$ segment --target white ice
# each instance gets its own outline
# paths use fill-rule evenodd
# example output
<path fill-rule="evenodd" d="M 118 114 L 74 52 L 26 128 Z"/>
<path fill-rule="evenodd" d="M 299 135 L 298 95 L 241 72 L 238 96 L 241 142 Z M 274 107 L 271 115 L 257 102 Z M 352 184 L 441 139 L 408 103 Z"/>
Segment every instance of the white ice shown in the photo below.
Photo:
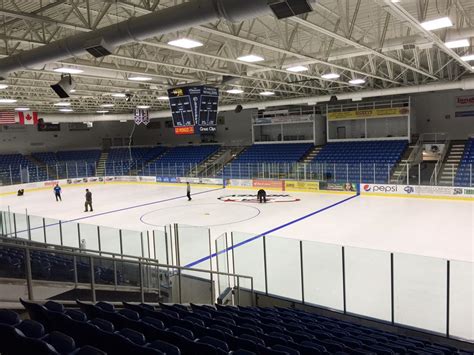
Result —
<path fill-rule="evenodd" d="M 216 238 L 225 232 L 236 231 L 256 235 L 270 230 L 349 197 L 345 195 L 309 193 L 288 193 L 301 201 L 293 202 L 260 204 L 254 203 L 224 202 L 217 199 L 225 195 L 255 193 L 255 190 L 229 189 L 212 191 L 206 187 L 193 187 L 192 193 L 205 192 L 194 196 L 192 201 L 187 202 L 185 186 L 181 187 L 156 184 L 145 185 L 129 184 L 112 184 L 108 185 L 93 185 L 89 187 L 93 194 L 94 213 L 83 213 L 85 186 L 63 186 L 63 202 L 56 202 L 52 191 L 46 190 L 27 192 L 22 198 L 13 195 L 0 197 L 2 210 L 9 206 L 13 212 L 24 212 L 27 208 L 28 214 L 64 220 L 80 219 L 76 222 L 133 230 L 152 230 L 171 223 L 210 227 L 212 237 Z M 436 257 L 454 260 L 474 261 L 474 202 L 458 201 L 359 196 L 348 201 L 274 232 L 272 235 L 327 243 Z M 180 197 L 170 201 L 161 201 Z"/>

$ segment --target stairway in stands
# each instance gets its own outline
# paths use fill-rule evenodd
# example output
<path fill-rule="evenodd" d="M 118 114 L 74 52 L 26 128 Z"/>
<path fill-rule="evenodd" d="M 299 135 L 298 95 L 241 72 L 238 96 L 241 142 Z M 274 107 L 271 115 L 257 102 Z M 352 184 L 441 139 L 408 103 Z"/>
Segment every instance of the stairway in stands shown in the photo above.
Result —
<path fill-rule="evenodd" d="M 104 176 L 105 174 L 105 165 L 107 161 L 109 153 L 104 151 L 101 154 L 97 164 L 96 175 L 99 176 Z"/>
<path fill-rule="evenodd" d="M 231 161 L 245 149 L 245 147 L 240 146 L 236 147 L 221 147 L 214 155 L 210 156 L 207 160 L 203 162 L 195 169 L 191 172 L 191 176 L 199 176 L 203 177 L 210 176 L 218 176 L 218 173 L 222 171 L 222 167 L 229 163 Z"/>
<path fill-rule="evenodd" d="M 394 167 L 390 180 L 390 183 L 393 184 L 403 183 L 403 181 L 399 181 L 403 178 L 403 180 L 406 180 L 406 175 L 408 160 L 415 147 L 415 145 L 409 145 L 405 151 L 401 159 L 398 164 Z"/>
<path fill-rule="evenodd" d="M 465 149 L 466 141 L 452 141 L 447 154 L 439 175 L 438 181 L 438 185 L 453 186 L 454 180 L 461 160 Z"/>
<path fill-rule="evenodd" d="M 319 153 L 323 147 L 324 146 L 314 146 L 314 147 L 310 149 L 306 155 L 299 161 L 302 163 L 307 164 L 313 162 L 314 159 Z"/>

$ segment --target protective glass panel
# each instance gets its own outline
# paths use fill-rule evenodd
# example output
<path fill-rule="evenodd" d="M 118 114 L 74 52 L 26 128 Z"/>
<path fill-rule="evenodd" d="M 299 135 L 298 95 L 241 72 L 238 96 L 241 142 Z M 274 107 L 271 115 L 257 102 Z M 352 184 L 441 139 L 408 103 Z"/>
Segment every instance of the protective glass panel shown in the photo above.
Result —
<path fill-rule="evenodd" d="M 21 213 L 14 213 L 14 219 L 16 235 L 17 238 L 28 239 L 29 239 L 28 224 L 26 215 Z"/>
<path fill-rule="evenodd" d="M 228 270 L 229 262 L 229 253 L 227 250 L 227 234 L 223 233 L 220 237 L 216 239 L 215 243 L 217 258 L 216 256 L 217 270 L 218 272 L 229 273 L 229 268 Z M 230 286 L 230 277 L 225 275 L 218 275 L 218 295 L 222 295 L 229 290 Z"/>
<path fill-rule="evenodd" d="M 84 244 L 86 249 L 91 250 L 99 250 L 98 235 L 98 228 L 96 225 L 92 225 L 80 223 L 79 225 L 80 231 L 80 235 L 81 243 L 83 246 Z"/>
<path fill-rule="evenodd" d="M 301 275 L 300 244 L 300 240 L 267 236 L 265 237 L 266 259 L 267 263 L 268 293 L 300 301 L 302 300 Z"/>
<path fill-rule="evenodd" d="M 164 230 L 153 230 L 153 245 L 155 251 L 153 257 L 158 260 L 159 264 L 171 264 L 171 244 L 168 237 Z"/>
<path fill-rule="evenodd" d="M 64 246 L 68 246 L 76 248 L 79 248 L 78 225 L 77 223 L 68 222 L 66 223 L 61 223 L 61 227 L 63 244 Z"/>
<path fill-rule="evenodd" d="M 121 252 L 120 243 L 120 239 L 119 230 L 114 228 L 106 227 L 99 227 L 100 237 L 100 250 L 106 252 L 120 254 Z"/>
<path fill-rule="evenodd" d="M 403 324 L 444 334 L 446 332 L 447 276 L 447 266 L 445 260 L 427 257 L 404 254 L 394 254 L 394 298 L 395 310 L 394 315 L 396 323 Z"/>
<path fill-rule="evenodd" d="M 263 244 L 263 238 L 252 239 L 256 235 L 247 233 L 233 232 L 231 237 L 233 248 L 234 273 L 247 276 L 250 276 L 254 278 L 254 290 L 259 291 L 266 292 L 265 285 L 264 255 Z"/>
<path fill-rule="evenodd" d="M 346 288 L 346 306 L 347 312 L 384 320 L 391 321 L 391 276 L 390 253 L 381 251 L 349 247 L 345 247 L 345 266 Z"/>
<path fill-rule="evenodd" d="M 450 335 L 456 337 L 466 339 L 470 341 L 474 341 L 474 264 L 472 263 L 459 261 L 450 261 Z"/>
<path fill-rule="evenodd" d="M 32 242 L 33 241 L 44 243 L 45 241 L 45 237 L 43 225 L 43 219 L 42 217 L 34 216 L 29 216 L 30 230 L 30 234 Z"/>
<path fill-rule="evenodd" d="M 136 231 L 122 230 L 122 234 L 123 254 L 138 257 L 142 257 L 142 233 Z"/>
<path fill-rule="evenodd" d="M 303 259 L 304 302 L 339 310 L 343 310 L 343 284 L 342 261 L 342 246 L 321 243 L 317 242 L 303 241 L 303 251 L 302 255 Z"/>
<path fill-rule="evenodd" d="M 178 227 L 178 251 L 180 266 L 185 266 L 194 267 L 200 269 L 210 270 L 211 263 L 210 259 L 194 264 L 203 258 L 207 257 L 211 254 L 210 245 L 210 237 L 208 228 L 183 225 L 179 224 Z"/>
<path fill-rule="evenodd" d="M 61 240 L 60 236 L 61 234 L 60 230 L 59 221 L 55 219 L 45 218 L 45 225 L 46 241 L 48 244 L 52 244 L 61 245 Z"/>

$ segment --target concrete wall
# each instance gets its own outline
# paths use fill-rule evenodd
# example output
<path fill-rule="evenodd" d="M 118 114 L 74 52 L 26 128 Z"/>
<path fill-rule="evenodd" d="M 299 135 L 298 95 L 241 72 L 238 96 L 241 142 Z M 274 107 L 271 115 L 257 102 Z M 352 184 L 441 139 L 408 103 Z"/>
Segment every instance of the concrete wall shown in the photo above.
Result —
<path fill-rule="evenodd" d="M 102 122 L 95 122 L 92 128 L 87 131 L 70 131 L 68 123 L 61 123 L 61 130 L 57 132 L 38 132 L 37 126 L 0 126 L 0 154 L 13 153 L 17 152 L 25 154 L 42 151 L 52 151 L 101 147 L 104 139 L 117 139 L 127 144 L 134 125 L 132 121 L 123 122 L 113 121 L 106 121 Z M 197 144 L 201 142 L 201 137 L 197 135 L 189 136 L 175 136 L 173 128 L 167 128 L 165 122 L 171 120 L 167 118 L 160 118 L 152 121 L 159 122 L 159 128 L 151 129 L 141 125 L 136 127 L 133 136 L 134 145 L 172 145 Z M 251 144 L 251 111 L 247 110 L 237 114 L 229 112 L 223 114 L 223 124 L 218 126 L 216 137 L 218 142 L 228 145 Z"/>
<path fill-rule="evenodd" d="M 423 94 L 412 97 L 412 101 L 416 114 L 416 129 L 413 133 L 434 133 L 443 132 L 448 133 L 451 139 L 465 139 L 470 135 L 474 135 L 474 117 L 455 118 L 455 111 L 474 111 L 474 105 L 468 106 L 458 106 L 455 100 L 459 97 L 474 96 L 474 90 L 469 91 L 453 90 L 454 91 L 439 92 Z"/>

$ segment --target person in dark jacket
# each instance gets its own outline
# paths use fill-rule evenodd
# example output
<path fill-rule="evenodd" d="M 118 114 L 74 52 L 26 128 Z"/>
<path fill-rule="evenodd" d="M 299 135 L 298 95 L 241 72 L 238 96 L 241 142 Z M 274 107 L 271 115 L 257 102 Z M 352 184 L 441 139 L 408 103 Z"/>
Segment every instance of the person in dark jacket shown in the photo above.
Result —
<path fill-rule="evenodd" d="M 264 202 L 265 203 L 267 202 L 266 195 L 266 191 L 262 189 L 258 190 L 257 194 L 257 198 L 259 202 L 260 203 Z"/>
<path fill-rule="evenodd" d="M 24 189 L 19 189 L 17 192 L 17 196 L 23 196 L 24 194 Z"/>
<path fill-rule="evenodd" d="M 92 193 L 87 189 L 86 188 L 85 200 L 86 198 L 85 205 L 85 211 L 83 212 L 88 212 L 89 210 L 89 206 L 91 212 L 93 211 L 92 202 Z"/>
<path fill-rule="evenodd" d="M 192 200 L 191 195 L 191 187 L 189 182 L 187 182 L 187 193 L 188 201 L 191 201 Z"/>
<path fill-rule="evenodd" d="M 53 190 L 54 190 L 54 194 L 55 194 L 56 201 L 62 201 L 61 194 L 61 187 L 58 185 L 60 184 L 56 184 Z"/>

